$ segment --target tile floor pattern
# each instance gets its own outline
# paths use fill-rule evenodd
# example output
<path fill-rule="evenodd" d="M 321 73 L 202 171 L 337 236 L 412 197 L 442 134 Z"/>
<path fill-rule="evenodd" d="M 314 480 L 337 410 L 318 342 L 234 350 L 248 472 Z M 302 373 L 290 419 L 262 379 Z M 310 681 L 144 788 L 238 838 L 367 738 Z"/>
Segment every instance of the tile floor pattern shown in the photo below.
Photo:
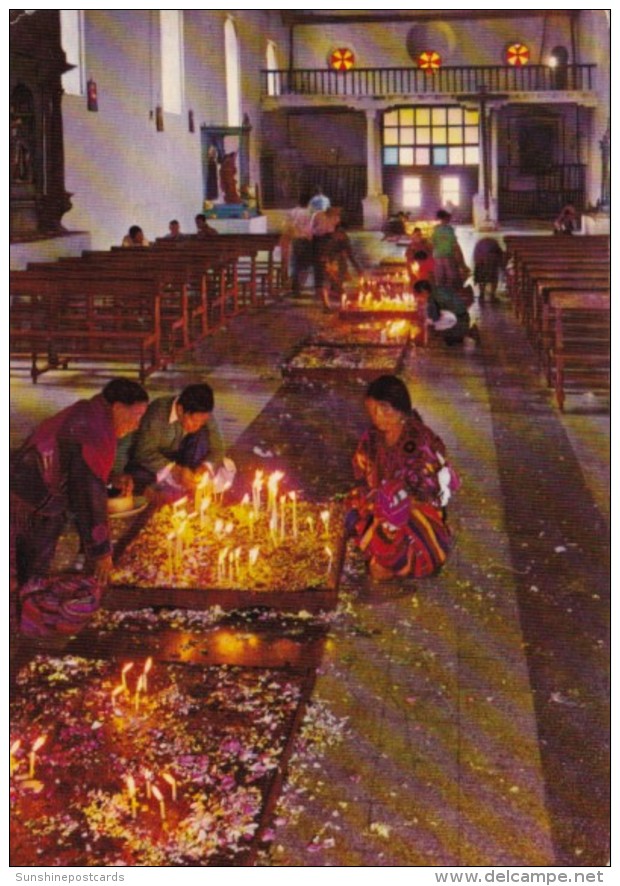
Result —
<path fill-rule="evenodd" d="M 327 749 L 321 763 L 293 766 L 273 844 L 264 865 L 604 865 L 609 853 L 607 714 L 608 616 L 608 417 L 590 401 L 579 402 L 574 413 L 561 418 L 535 371 L 534 360 L 506 305 L 481 308 L 482 348 L 444 349 L 440 344 L 412 353 L 404 374 L 422 417 L 443 437 L 464 484 L 450 509 L 459 543 L 441 576 L 419 583 L 415 594 L 370 600 L 359 595 L 354 575 L 344 574 L 341 613 L 333 621 L 313 695 L 337 718 L 346 718 L 344 740 Z M 147 385 L 153 395 L 177 390 L 190 380 L 207 380 L 214 386 L 218 419 L 242 471 L 255 459 L 254 446 L 292 464 L 311 491 L 339 492 L 346 488 L 351 445 L 363 423 L 363 384 L 326 388 L 282 385 L 278 364 L 296 343 L 315 328 L 338 322 L 304 300 L 281 303 L 254 317 L 240 317 L 201 349 L 194 362 L 154 376 Z M 13 445 L 44 415 L 100 388 L 111 372 L 80 370 L 43 376 L 33 387 L 25 371 L 11 374 L 11 441 Z M 555 505 L 547 499 L 559 489 Z"/>

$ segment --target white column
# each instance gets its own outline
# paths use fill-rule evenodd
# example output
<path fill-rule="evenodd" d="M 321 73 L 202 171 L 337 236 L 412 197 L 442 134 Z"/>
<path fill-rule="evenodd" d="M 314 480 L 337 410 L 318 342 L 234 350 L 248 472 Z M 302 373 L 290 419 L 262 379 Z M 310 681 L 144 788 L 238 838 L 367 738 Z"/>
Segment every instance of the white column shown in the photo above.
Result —
<path fill-rule="evenodd" d="M 381 229 L 387 217 L 388 197 L 382 193 L 382 177 L 381 144 L 377 113 L 374 109 L 365 111 L 367 126 L 367 193 L 363 202 L 364 229 Z"/>

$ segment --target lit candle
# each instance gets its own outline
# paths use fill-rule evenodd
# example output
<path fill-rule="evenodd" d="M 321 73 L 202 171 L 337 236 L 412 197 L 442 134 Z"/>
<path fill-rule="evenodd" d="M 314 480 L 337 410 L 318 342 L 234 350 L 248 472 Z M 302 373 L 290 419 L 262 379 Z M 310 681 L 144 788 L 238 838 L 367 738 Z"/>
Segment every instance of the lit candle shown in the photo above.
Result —
<path fill-rule="evenodd" d="M 130 800 L 131 810 L 131 816 L 135 820 L 137 812 L 136 789 L 135 780 L 131 774 L 126 777 L 127 788 Z"/>
<path fill-rule="evenodd" d="M 279 471 L 275 471 L 269 478 L 267 484 L 269 496 L 268 497 L 268 511 L 272 511 L 277 504 L 278 485 L 280 481 L 284 476 L 283 472 Z"/>
<path fill-rule="evenodd" d="M 117 696 L 126 691 L 126 687 L 121 684 L 115 687 L 112 691 L 111 696 L 111 700 L 113 712 L 117 713 L 115 704 Z"/>
<path fill-rule="evenodd" d="M 140 692 L 143 690 L 145 678 L 146 679 L 143 673 L 138 679 L 134 698 L 135 712 L 138 713 L 140 704 Z"/>
<path fill-rule="evenodd" d="M 256 470 L 254 480 L 252 484 L 252 491 L 253 509 L 256 516 L 260 512 L 261 504 L 261 490 L 264 482 L 263 477 L 263 470 Z"/>
<path fill-rule="evenodd" d="M 288 494 L 292 502 L 292 521 L 293 537 L 296 539 L 298 536 L 297 511 L 297 497 L 295 491 L 292 491 Z"/>
<path fill-rule="evenodd" d="M 181 521 L 187 517 L 187 506 L 188 500 L 187 496 L 185 496 L 174 502 L 172 506 L 173 512 L 173 519 L 177 519 Z"/>
<path fill-rule="evenodd" d="M 10 776 L 12 777 L 17 768 L 19 767 L 20 763 L 15 759 L 15 755 L 19 749 L 21 745 L 21 740 L 17 739 L 17 740 L 13 742 L 10 748 Z"/>
<path fill-rule="evenodd" d="M 165 802 L 161 792 L 157 786 L 153 785 L 151 789 L 154 798 L 159 802 L 160 814 L 161 820 L 165 822 L 166 816 Z"/>
<path fill-rule="evenodd" d="M 285 509 L 287 497 L 286 493 L 280 497 L 280 536 L 281 540 L 285 540 L 286 530 L 285 525 L 286 515 L 286 511 Z"/>
<path fill-rule="evenodd" d="M 29 777 L 31 780 L 34 776 L 35 770 L 36 753 L 45 743 L 47 739 L 47 735 L 42 735 L 36 739 L 29 754 Z"/>
<path fill-rule="evenodd" d="M 127 691 L 127 685 L 126 676 L 128 672 L 132 669 L 134 665 L 133 662 L 127 662 L 123 667 L 121 673 L 121 677 L 123 689 Z"/>
<path fill-rule="evenodd" d="M 146 695 L 147 692 L 147 685 L 148 687 L 147 679 L 147 675 L 152 667 L 153 661 L 151 657 L 148 657 L 146 660 L 144 665 L 142 678 L 143 682 L 143 690 Z"/>
<path fill-rule="evenodd" d="M 173 802 L 175 802 L 177 798 L 177 784 L 175 778 L 169 773 L 164 773 L 162 777 L 171 787 L 171 797 Z"/>
<path fill-rule="evenodd" d="M 320 513 L 321 522 L 323 522 L 324 536 L 328 538 L 329 532 L 330 512 L 329 510 L 325 510 Z"/>
<path fill-rule="evenodd" d="M 332 550 L 327 544 L 324 549 L 328 558 L 327 573 L 328 577 L 331 573 L 333 559 L 333 555 Z"/>
<path fill-rule="evenodd" d="M 218 557 L 217 574 L 217 580 L 222 581 L 225 577 L 225 566 L 228 555 L 229 548 L 225 547 L 219 551 Z"/>
<path fill-rule="evenodd" d="M 252 574 L 253 572 L 253 568 L 257 561 L 259 555 L 260 547 L 256 546 L 250 549 L 248 553 L 248 561 L 249 573 Z"/>
<path fill-rule="evenodd" d="M 273 544 L 275 545 L 277 540 L 277 533 L 278 521 L 277 508 L 272 508 L 271 515 L 269 525 L 270 536 Z"/>

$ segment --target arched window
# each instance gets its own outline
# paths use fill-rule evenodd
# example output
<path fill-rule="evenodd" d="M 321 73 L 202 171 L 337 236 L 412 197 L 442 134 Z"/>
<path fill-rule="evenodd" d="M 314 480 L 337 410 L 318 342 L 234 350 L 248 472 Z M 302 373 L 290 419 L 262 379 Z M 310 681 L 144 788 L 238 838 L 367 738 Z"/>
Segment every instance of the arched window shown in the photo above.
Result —
<path fill-rule="evenodd" d="M 183 109 L 184 66 L 183 61 L 183 10 L 160 10 L 161 59 L 162 73 L 162 98 L 163 108 L 167 113 L 181 114 Z"/>
<path fill-rule="evenodd" d="M 60 10 L 61 39 L 62 47 L 65 53 L 67 62 L 75 67 L 62 75 L 62 83 L 65 93 L 72 95 L 83 95 L 85 91 L 84 62 L 84 43 L 83 10 Z"/>
<path fill-rule="evenodd" d="M 234 23 L 231 18 L 227 18 L 225 25 L 225 55 L 228 126 L 241 126 L 241 107 L 238 40 Z"/>
<path fill-rule="evenodd" d="M 280 76 L 278 70 L 278 65 L 276 47 L 272 41 L 268 40 L 266 50 L 267 86 L 267 93 L 271 96 L 276 96 L 280 94 Z"/>

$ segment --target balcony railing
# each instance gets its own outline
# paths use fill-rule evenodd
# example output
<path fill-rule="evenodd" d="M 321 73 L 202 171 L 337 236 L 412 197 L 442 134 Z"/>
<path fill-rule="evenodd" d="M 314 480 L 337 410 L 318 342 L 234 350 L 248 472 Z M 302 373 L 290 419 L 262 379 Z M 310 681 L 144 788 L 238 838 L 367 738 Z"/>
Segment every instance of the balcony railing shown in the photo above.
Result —
<path fill-rule="evenodd" d="M 262 95 L 275 97 L 288 95 L 311 96 L 334 96 L 371 97 L 404 94 L 444 93 L 449 94 L 475 93 L 483 87 L 488 93 L 499 92 L 581 91 L 592 89 L 592 77 L 595 64 L 565 66 L 554 68 L 544 65 L 443 67 L 431 72 L 415 68 L 356 68 L 343 72 L 326 69 L 306 69 L 261 71 Z"/>

